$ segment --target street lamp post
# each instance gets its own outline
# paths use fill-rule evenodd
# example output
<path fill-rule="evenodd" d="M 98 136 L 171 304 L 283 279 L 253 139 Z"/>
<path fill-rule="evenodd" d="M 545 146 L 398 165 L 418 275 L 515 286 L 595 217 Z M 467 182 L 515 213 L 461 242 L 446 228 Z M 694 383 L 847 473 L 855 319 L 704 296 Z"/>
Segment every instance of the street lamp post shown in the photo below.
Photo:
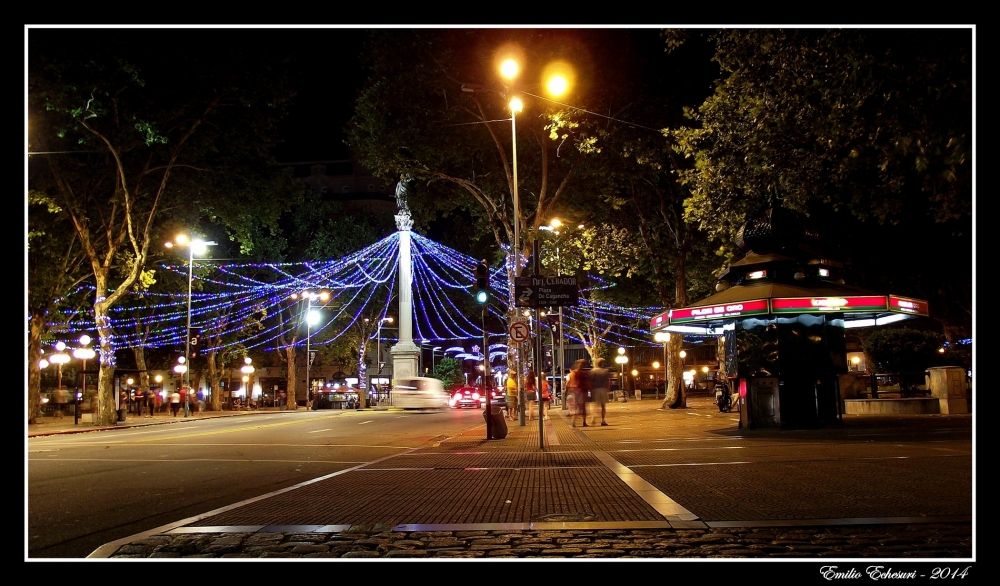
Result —
<path fill-rule="evenodd" d="M 306 397 L 307 409 L 311 401 L 311 390 L 312 388 L 310 370 L 313 359 L 313 354 L 311 350 L 311 327 L 319 322 L 320 316 L 318 310 L 313 311 L 313 301 L 319 299 L 325 303 L 330 297 L 330 292 L 324 290 L 316 291 L 304 290 L 301 294 L 295 293 L 290 296 L 293 300 L 301 298 L 306 301 L 306 307 L 305 320 L 307 327 L 306 347 L 307 351 L 306 364 Z M 286 402 L 286 409 L 291 409 L 291 402 Z M 297 401 L 296 397 L 289 397 L 289 401 Z M 326 303 L 323 307 L 327 307 Z"/>
<path fill-rule="evenodd" d="M 436 353 L 437 351 L 442 349 L 442 347 L 433 347 L 432 350 L 432 363 L 431 372 L 434 373 L 435 371 L 436 364 L 435 363 L 435 359 Z"/>
<path fill-rule="evenodd" d="M 191 317 L 193 274 L 193 263 L 195 252 L 201 255 L 207 251 L 207 246 L 218 245 L 213 241 L 206 241 L 198 239 L 190 239 L 186 234 L 182 234 L 175 237 L 176 244 L 182 246 L 187 246 L 189 251 L 189 271 L 187 305 L 186 343 L 185 354 L 185 363 L 189 364 L 190 360 L 191 332 Z M 190 393 L 190 369 L 185 370 L 185 386 Z M 174 243 L 168 242 L 166 248 L 171 248 Z"/>
<path fill-rule="evenodd" d="M 82 347 L 74 350 L 73 355 L 82 361 L 83 367 L 81 375 L 82 381 L 82 392 L 86 392 L 86 369 L 87 361 L 95 357 L 95 351 L 87 347 L 91 342 L 91 338 L 87 335 L 83 335 L 79 340 Z M 79 410 L 78 406 L 80 401 L 80 397 L 78 393 L 74 392 L 74 425 L 78 424 L 79 420 Z"/>
<path fill-rule="evenodd" d="M 242 380 L 245 382 L 246 404 L 249 405 L 249 403 L 252 398 L 252 373 L 256 370 L 252 365 L 252 358 L 247 355 L 244 359 L 245 366 L 241 367 L 241 371 L 244 375 Z M 308 390 L 307 392 L 307 400 L 308 398 Z"/>
<path fill-rule="evenodd" d="M 618 347 L 618 355 L 615 359 L 615 362 L 621 366 L 621 373 L 620 377 L 623 402 L 627 402 L 627 395 L 625 389 L 624 368 L 628 361 L 628 357 L 624 355 L 626 351 L 624 347 Z"/>
<path fill-rule="evenodd" d="M 376 376 L 377 380 L 381 378 L 381 374 L 384 364 L 381 358 L 380 347 L 382 325 L 387 322 L 392 324 L 393 318 L 388 316 L 380 319 L 377 328 L 377 345 L 376 358 L 378 369 Z M 381 389 L 377 387 L 376 401 L 381 396 Z"/>
<path fill-rule="evenodd" d="M 161 396 L 161 400 L 164 399 L 163 394 L 164 393 L 162 384 L 163 376 L 158 374 L 154 378 L 156 383 L 159 388 L 157 392 Z M 154 416 L 154 411 L 156 411 L 156 407 L 155 396 L 154 398 L 154 402 L 150 412 L 150 416 Z"/>
<path fill-rule="evenodd" d="M 57 365 L 57 386 L 56 393 L 59 394 L 62 389 L 62 365 L 68 363 L 70 359 L 70 355 L 65 353 L 66 345 L 62 342 L 58 342 L 55 347 L 57 351 L 55 354 L 50 355 L 48 362 Z M 76 419 L 79 409 L 75 407 L 75 412 L 74 416 Z"/>
<path fill-rule="evenodd" d="M 663 344 L 663 357 L 664 377 L 663 381 L 665 393 L 666 393 L 667 369 L 667 344 L 670 339 L 670 334 L 667 332 L 657 332 L 654 336 L 654 340 Z M 656 398 L 659 399 L 658 386 Z"/>
<path fill-rule="evenodd" d="M 188 371 L 187 361 L 185 356 L 180 356 L 182 357 L 178 357 L 178 364 L 174 366 L 174 372 L 183 377 Z M 165 402 L 166 404 L 166 397 Z"/>

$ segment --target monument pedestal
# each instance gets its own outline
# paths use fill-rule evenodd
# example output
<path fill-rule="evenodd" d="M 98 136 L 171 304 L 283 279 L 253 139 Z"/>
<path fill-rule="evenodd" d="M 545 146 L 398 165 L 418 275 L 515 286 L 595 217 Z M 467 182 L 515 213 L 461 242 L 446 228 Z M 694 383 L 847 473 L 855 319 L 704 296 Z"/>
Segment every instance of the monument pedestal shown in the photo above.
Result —
<path fill-rule="evenodd" d="M 419 376 L 418 369 L 418 364 L 420 349 L 411 341 L 402 341 L 391 348 L 390 352 L 393 362 L 393 382 L 406 378 L 415 376 Z"/>

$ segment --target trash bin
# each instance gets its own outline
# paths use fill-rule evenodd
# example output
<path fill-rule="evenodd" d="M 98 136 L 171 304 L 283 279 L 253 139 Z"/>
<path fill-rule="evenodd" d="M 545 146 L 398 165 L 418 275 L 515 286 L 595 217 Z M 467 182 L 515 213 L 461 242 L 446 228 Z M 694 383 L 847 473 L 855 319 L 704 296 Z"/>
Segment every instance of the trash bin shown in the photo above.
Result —
<path fill-rule="evenodd" d="M 123 408 L 122 409 L 118 409 L 117 413 L 118 413 L 117 421 L 120 422 L 124 422 L 126 421 L 126 417 L 127 409 Z"/>

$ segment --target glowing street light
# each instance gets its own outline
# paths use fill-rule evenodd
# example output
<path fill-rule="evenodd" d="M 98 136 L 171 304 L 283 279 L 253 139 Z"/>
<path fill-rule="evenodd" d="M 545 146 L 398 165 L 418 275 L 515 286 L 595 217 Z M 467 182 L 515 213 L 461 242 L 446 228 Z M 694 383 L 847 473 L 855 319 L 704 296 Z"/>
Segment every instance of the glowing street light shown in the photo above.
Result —
<path fill-rule="evenodd" d="M 312 388 L 310 370 L 313 359 L 313 354 L 311 350 L 311 330 L 312 326 L 318 323 L 321 317 L 319 311 L 313 309 L 313 302 L 318 299 L 326 303 L 330 297 L 329 291 L 322 290 L 316 291 L 305 290 L 300 294 L 293 294 L 291 299 L 298 299 L 301 295 L 301 299 L 306 300 L 306 310 L 305 319 L 307 327 L 307 331 L 306 344 L 307 348 L 306 371 L 306 397 L 307 409 L 311 401 L 311 392 Z M 289 401 L 286 405 L 286 408 L 291 409 L 292 401 L 295 401 L 295 397 L 289 397 Z"/>
<path fill-rule="evenodd" d="M 241 372 L 244 372 L 243 380 L 245 384 L 246 400 L 249 401 L 252 397 L 252 387 L 248 384 L 255 369 L 252 365 L 252 358 L 247 355 L 244 359 L 245 366 L 241 367 Z M 308 400 L 308 393 L 307 398 Z"/>
<path fill-rule="evenodd" d="M 615 359 L 615 362 L 621 366 L 621 389 L 623 398 L 623 402 L 627 402 L 627 396 L 625 388 L 624 370 L 625 366 L 628 362 L 628 358 L 625 354 L 626 351 L 624 347 L 618 347 L 618 355 Z"/>
<path fill-rule="evenodd" d="M 196 253 L 200 256 L 205 254 L 208 246 L 217 245 L 215 241 L 206 241 L 198 239 L 191 239 L 185 234 L 181 234 L 176 237 L 174 242 L 180 246 L 187 246 L 189 251 L 189 266 L 186 337 L 185 362 L 190 361 L 191 331 L 191 310 L 192 294 L 193 272 L 193 261 Z M 185 378 L 185 387 L 190 393 L 190 373 L 185 365 L 186 380 Z M 172 248 L 174 243 L 168 242 L 164 245 L 168 248 Z"/>

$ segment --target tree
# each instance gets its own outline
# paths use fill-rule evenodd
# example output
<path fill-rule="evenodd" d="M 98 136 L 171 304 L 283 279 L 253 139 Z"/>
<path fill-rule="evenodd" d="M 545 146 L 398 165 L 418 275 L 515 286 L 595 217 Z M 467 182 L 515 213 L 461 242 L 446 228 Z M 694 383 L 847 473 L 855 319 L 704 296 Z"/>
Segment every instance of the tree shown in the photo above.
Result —
<path fill-rule="evenodd" d="M 227 62 L 220 61 L 218 44 L 234 38 L 216 31 L 187 35 L 188 51 L 167 57 L 156 50 L 164 40 L 156 31 L 74 31 L 33 29 L 29 37 L 28 107 L 32 149 L 49 153 L 70 152 L 74 155 L 29 158 L 30 187 L 49 196 L 65 214 L 86 257 L 96 290 L 92 312 L 99 338 L 99 423 L 111 424 L 116 418 L 112 388 L 115 350 L 108 318 L 111 310 L 140 277 L 146 264 L 158 213 L 186 208 L 200 213 L 247 214 L 274 206 L 275 194 L 259 192 L 251 181 L 242 192 L 218 192 L 218 184 L 232 185 L 241 172 L 257 178 L 275 166 L 266 149 L 274 142 L 274 125 L 289 95 L 280 69 L 267 56 L 231 53 Z"/>
<path fill-rule="evenodd" d="M 685 201 L 686 216 L 715 237 L 731 237 L 754 211 L 780 206 L 808 214 L 821 233 L 836 240 L 851 284 L 929 299 L 931 311 L 950 339 L 971 333 L 971 259 L 972 209 L 972 33 L 966 28 L 860 29 L 776 29 L 725 29 L 706 32 L 722 72 L 713 95 L 689 114 L 695 124 L 668 132 L 677 140 L 679 152 L 694 162 L 681 176 L 692 196 Z M 677 46 L 690 31 L 669 31 L 668 47 Z"/>
<path fill-rule="evenodd" d="M 41 383 L 39 360 L 42 354 L 42 342 L 49 334 L 52 324 L 67 320 L 88 303 L 86 296 L 79 294 L 69 295 L 87 280 L 85 257 L 73 230 L 56 202 L 42 193 L 29 190 L 28 198 L 29 212 L 28 217 L 27 256 L 28 362 L 27 413 L 28 423 L 33 424 L 38 415 Z"/>
<path fill-rule="evenodd" d="M 435 364 L 432 377 L 441 380 L 444 388 L 449 389 L 460 383 L 464 382 L 462 362 L 453 358 L 448 357 L 444 357 Z"/>

